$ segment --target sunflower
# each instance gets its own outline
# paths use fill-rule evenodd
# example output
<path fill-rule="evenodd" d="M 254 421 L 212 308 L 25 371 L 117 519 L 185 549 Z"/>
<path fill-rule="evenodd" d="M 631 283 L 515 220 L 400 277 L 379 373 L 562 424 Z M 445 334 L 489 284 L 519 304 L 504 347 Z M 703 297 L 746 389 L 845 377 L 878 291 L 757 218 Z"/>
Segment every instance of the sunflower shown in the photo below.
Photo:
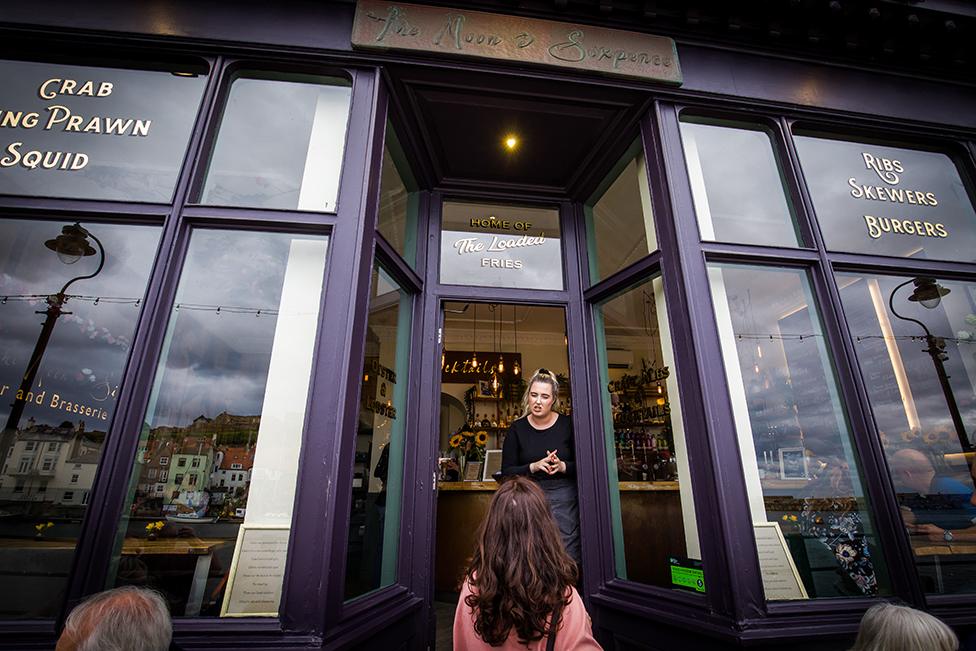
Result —
<path fill-rule="evenodd" d="M 463 440 L 462 434 L 455 434 L 450 440 L 450 445 L 452 448 L 456 448 L 460 446 Z"/>
<path fill-rule="evenodd" d="M 465 430 L 461 432 L 461 435 L 466 438 L 470 438 L 474 436 L 473 432 L 469 430 Z"/>
<path fill-rule="evenodd" d="M 482 446 L 486 445 L 488 438 L 488 433 L 482 429 L 475 434 L 475 441 L 477 445 Z"/>

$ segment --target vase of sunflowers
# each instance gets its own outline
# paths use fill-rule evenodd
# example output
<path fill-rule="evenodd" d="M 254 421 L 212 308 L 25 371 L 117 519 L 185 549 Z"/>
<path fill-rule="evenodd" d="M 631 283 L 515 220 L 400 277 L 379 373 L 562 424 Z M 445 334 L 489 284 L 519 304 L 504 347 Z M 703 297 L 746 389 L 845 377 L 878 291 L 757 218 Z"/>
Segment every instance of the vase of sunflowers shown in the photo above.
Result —
<path fill-rule="evenodd" d="M 466 461 L 481 461 L 485 458 L 485 453 L 488 437 L 488 433 L 484 430 L 474 431 L 470 428 L 466 427 L 462 427 L 459 431 L 452 436 L 449 442 L 452 454 L 457 456 L 463 477 L 463 466 Z"/>
<path fill-rule="evenodd" d="M 54 522 L 47 522 L 43 523 L 39 523 L 34 526 L 36 532 L 35 537 L 36 540 L 42 540 L 46 531 L 54 526 Z"/>
<path fill-rule="evenodd" d="M 156 540 L 159 532 L 163 529 L 164 525 L 163 521 L 149 522 L 145 527 L 147 534 L 147 540 Z"/>

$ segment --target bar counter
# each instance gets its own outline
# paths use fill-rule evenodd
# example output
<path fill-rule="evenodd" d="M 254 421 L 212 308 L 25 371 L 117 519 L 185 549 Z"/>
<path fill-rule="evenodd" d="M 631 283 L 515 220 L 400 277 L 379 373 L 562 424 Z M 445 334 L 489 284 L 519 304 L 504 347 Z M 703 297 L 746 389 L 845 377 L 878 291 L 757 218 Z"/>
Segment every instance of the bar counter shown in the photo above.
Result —
<path fill-rule="evenodd" d="M 679 552 L 685 548 L 677 481 L 650 482 L 619 482 L 621 511 L 629 577 L 662 585 L 670 583 L 667 555 Z M 456 482 L 439 482 L 438 487 L 435 590 L 441 593 L 457 593 L 460 579 L 475 545 L 476 533 L 498 484 L 493 481 L 460 481 Z"/>

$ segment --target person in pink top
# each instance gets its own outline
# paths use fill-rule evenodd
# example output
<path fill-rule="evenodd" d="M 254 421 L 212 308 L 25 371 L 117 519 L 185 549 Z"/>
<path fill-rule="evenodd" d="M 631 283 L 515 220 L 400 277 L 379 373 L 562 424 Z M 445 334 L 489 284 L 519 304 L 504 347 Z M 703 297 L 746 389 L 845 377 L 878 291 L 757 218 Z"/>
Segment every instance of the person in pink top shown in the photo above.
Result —
<path fill-rule="evenodd" d="M 539 485 L 525 477 L 515 476 L 501 485 L 492 498 L 486 517 L 479 529 L 477 546 L 463 580 L 454 622 L 453 639 L 455 651 L 520 650 L 588 651 L 602 649 L 593 636 L 590 619 L 574 585 L 577 579 L 577 565 L 564 549 L 559 530 L 551 514 L 546 497 Z"/>

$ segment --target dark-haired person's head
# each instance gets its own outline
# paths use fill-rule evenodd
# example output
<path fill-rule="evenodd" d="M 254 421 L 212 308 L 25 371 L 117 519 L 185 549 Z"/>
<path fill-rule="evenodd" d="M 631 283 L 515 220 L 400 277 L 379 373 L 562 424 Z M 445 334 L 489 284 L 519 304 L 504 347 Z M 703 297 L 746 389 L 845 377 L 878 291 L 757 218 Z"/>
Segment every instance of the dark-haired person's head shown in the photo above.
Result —
<path fill-rule="evenodd" d="M 487 515 L 479 529 L 477 546 L 465 577 L 473 589 L 464 602 L 475 612 L 475 631 L 482 640 L 493 646 L 503 644 L 513 629 L 522 643 L 538 640 L 548 633 L 548 616 L 568 603 L 577 575 L 577 565 L 564 549 L 560 534 L 544 493 L 535 482 L 517 475 L 503 483 L 492 498 Z"/>

